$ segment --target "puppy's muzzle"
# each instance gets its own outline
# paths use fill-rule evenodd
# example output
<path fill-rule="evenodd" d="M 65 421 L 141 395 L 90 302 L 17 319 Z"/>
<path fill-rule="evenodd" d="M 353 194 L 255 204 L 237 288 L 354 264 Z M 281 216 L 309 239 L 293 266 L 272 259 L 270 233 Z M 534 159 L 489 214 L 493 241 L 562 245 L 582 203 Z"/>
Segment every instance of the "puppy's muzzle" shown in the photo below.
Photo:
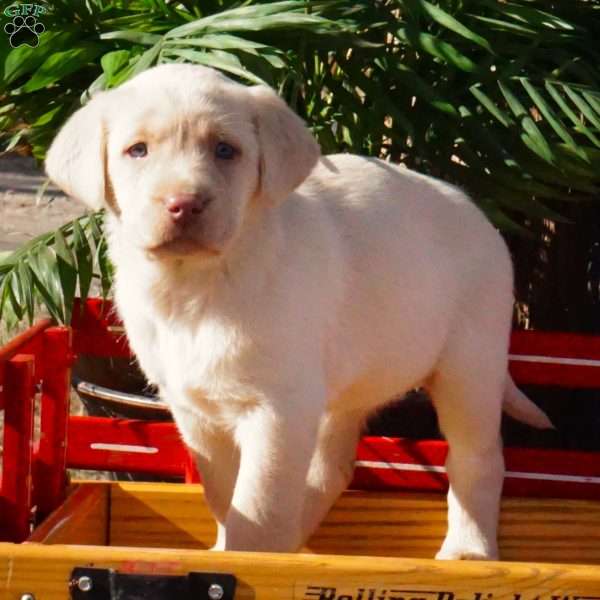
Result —
<path fill-rule="evenodd" d="M 184 227 L 195 221 L 202 213 L 210 202 L 211 198 L 207 195 L 192 193 L 177 193 L 169 196 L 165 198 L 164 203 L 166 209 L 172 222 L 182 227 Z"/>

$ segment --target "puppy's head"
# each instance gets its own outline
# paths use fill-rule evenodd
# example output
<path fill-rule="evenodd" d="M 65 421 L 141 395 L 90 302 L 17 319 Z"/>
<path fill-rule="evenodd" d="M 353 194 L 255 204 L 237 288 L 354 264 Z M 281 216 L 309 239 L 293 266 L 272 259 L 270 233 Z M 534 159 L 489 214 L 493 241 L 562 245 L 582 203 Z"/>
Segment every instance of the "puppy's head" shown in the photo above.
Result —
<path fill-rule="evenodd" d="M 273 205 L 283 200 L 308 176 L 319 156 L 318 145 L 301 120 L 268 88 L 261 86 L 248 88 L 233 82 L 217 72 L 203 67 L 179 64 L 156 67 L 139 75 L 117 89 L 99 94 L 70 118 L 52 143 L 46 159 L 46 169 L 50 178 L 66 192 L 94 209 L 105 207 L 119 220 L 122 233 L 135 245 L 156 256 L 222 255 L 243 227 L 244 217 L 252 207 Z"/>

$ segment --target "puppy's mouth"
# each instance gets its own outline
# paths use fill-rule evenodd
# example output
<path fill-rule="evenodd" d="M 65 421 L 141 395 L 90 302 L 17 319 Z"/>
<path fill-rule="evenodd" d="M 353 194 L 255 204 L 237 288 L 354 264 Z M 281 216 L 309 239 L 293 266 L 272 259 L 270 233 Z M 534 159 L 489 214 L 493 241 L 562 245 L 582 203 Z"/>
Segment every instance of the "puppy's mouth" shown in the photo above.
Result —
<path fill-rule="evenodd" d="M 196 258 L 207 257 L 217 257 L 221 255 L 222 251 L 198 240 L 185 236 L 171 236 L 156 243 L 145 247 L 145 251 L 152 257 L 159 259 L 172 257 L 173 258 L 196 257 Z"/>

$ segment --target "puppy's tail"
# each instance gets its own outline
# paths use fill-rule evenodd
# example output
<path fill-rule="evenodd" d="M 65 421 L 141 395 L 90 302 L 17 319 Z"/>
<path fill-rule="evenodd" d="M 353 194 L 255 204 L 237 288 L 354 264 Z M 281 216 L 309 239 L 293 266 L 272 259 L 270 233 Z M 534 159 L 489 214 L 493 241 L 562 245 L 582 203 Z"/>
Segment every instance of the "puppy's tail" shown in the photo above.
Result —
<path fill-rule="evenodd" d="M 518 389 L 511 376 L 508 374 L 503 403 L 503 410 L 510 416 L 524 423 L 539 429 L 554 429 L 554 426 L 548 416 L 522 392 Z"/>

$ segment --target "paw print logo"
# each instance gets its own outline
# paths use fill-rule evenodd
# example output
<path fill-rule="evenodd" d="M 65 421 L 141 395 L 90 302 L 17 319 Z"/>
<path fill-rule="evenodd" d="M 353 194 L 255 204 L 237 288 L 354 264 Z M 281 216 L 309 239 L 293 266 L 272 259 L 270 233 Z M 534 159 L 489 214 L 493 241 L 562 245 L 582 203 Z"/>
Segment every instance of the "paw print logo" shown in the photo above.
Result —
<path fill-rule="evenodd" d="M 11 47 L 16 48 L 24 44 L 34 48 L 38 46 L 39 40 L 39 36 L 45 31 L 45 26 L 32 15 L 26 17 L 16 16 L 8 23 L 4 26 L 4 30 L 10 37 L 9 39 Z"/>

